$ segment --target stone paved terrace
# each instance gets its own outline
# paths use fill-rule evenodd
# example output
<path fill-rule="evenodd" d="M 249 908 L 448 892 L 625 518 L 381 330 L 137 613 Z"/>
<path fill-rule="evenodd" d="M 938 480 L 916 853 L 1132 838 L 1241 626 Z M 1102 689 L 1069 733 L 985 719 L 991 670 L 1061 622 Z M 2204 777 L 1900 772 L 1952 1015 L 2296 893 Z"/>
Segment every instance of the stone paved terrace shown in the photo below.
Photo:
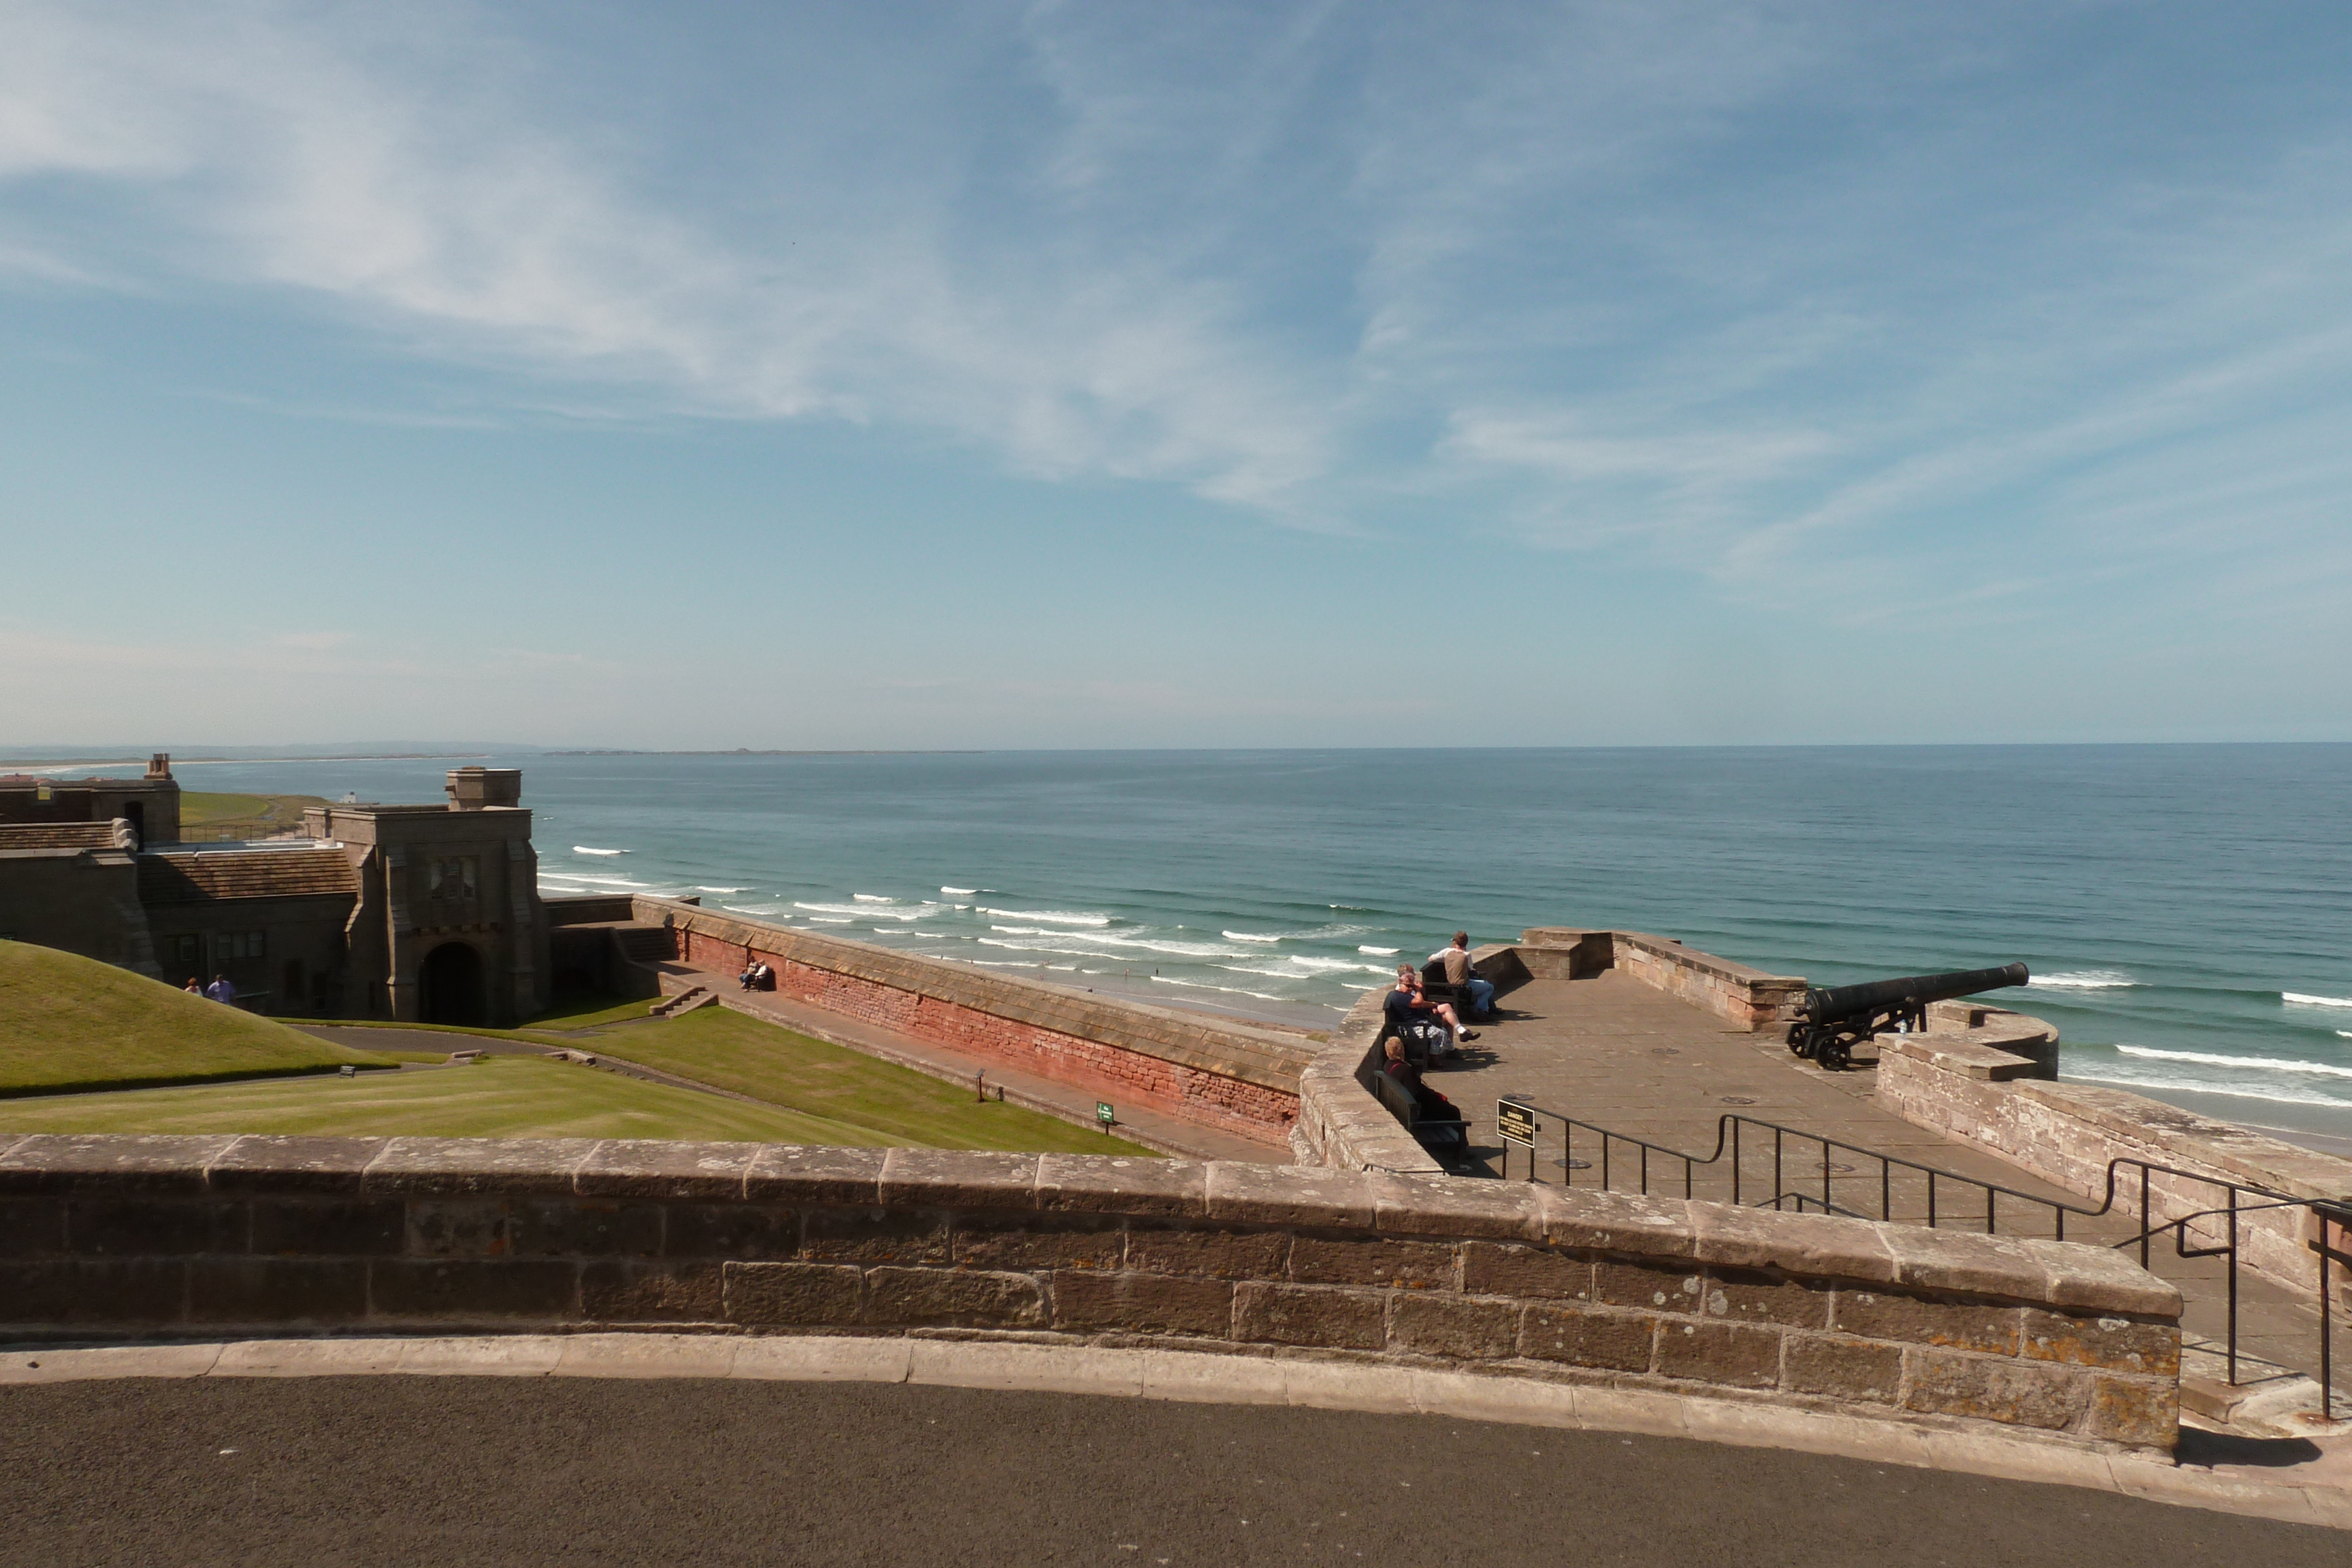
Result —
<path fill-rule="evenodd" d="M 1612 969 L 1585 979 L 1535 979 L 1508 991 L 1498 1003 L 1504 1022 L 1479 1030 L 1459 1067 L 1431 1072 L 1429 1082 L 1456 1103 L 1472 1124 L 1474 1150 L 1486 1174 L 1501 1174 L 1504 1145 L 1495 1134 L 1496 1100 L 1521 1095 L 1552 1115 L 1541 1116 L 1538 1179 L 1598 1187 L 1601 1164 L 1596 1142 L 1580 1134 L 1575 1155 L 1588 1168 L 1562 1171 L 1558 1116 L 1565 1115 L 1669 1148 L 1704 1155 L 1715 1148 L 1719 1117 L 1732 1112 L 2042 1197 L 2084 1202 L 1999 1158 L 1907 1122 L 1874 1102 L 1872 1062 L 1858 1057 L 1856 1071 L 1832 1074 L 1790 1055 L 1779 1029 L 1752 1032 Z M 2240 1275 L 2240 1354 L 2315 1374 L 2317 1312 L 2247 1271 Z M 2221 1343 L 2226 1321 L 2226 1270 L 2219 1260 L 2179 1260 L 2165 1243 L 2151 1249 L 2150 1268 L 2183 1290 L 2187 1341 Z M 1880 1197 L 1877 1165 L 1836 1154 L 1831 1194 L 1841 1206 L 1875 1216 Z M 1750 1143 L 1742 1137 L 1742 1200 L 1752 1203 L 1773 1193 L 1769 1134 Z M 2068 1216 L 2065 1239 L 2113 1244 L 2140 1229 L 2127 1216 L 2084 1220 Z M 1804 1186 L 1796 1167 L 1811 1169 L 1810 1192 L 1821 1192 L 1820 1145 L 1789 1139 L 1782 1192 Z M 1938 1197 L 1938 1225 L 1982 1230 L 1981 1197 L 1947 1191 Z M 2047 1212 L 2004 1201 L 1998 1212 L 2000 1231 L 2050 1237 Z M 1612 1188 L 1639 1191 L 1637 1151 L 1616 1144 L 1611 1154 Z M 1729 1197 L 1728 1158 L 1696 1172 L 1692 1197 Z M 1893 1195 L 1895 1218 L 1924 1218 L 1925 1182 L 1897 1182 Z M 1683 1196 L 1681 1163 L 1652 1156 L 1651 1190 Z M 1509 1176 L 1526 1178 L 1526 1152 L 1511 1149 Z M 2338 1350 L 2352 1344 L 2352 1334 L 2338 1323 Z M 2352 1389 L 2339 1369 L 2338 1389 Z"/>

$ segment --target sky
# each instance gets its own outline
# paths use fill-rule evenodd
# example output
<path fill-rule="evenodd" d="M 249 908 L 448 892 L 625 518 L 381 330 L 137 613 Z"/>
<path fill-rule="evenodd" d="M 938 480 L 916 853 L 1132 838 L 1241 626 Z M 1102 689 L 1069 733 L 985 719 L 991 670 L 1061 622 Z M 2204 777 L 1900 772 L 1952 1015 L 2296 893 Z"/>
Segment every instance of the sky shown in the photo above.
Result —
<path fill-rule="evenodd" d="M 564 746 L 818 747 L 1700 744 L 2352 739 L 2352 8 L 2326 4 L 1307 4 L 626 5 L 0 3 L 0 747 L 270 744 L 404 735 Z"/>

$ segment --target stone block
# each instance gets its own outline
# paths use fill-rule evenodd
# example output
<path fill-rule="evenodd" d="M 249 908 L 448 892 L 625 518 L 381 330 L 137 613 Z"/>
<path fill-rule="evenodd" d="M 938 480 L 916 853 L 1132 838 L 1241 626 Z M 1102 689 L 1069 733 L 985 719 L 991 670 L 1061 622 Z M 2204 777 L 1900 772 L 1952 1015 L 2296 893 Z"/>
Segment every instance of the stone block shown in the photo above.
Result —
<path fill-rule="evenodd" d="M 1127 1231 L 1126 1267 L 1160 1274 L 1203 1276 L 1228 1279 L 1282 1279 L 1287 1271 L 1292 1238 L 1280 1230 L 1261 1232 L 1136 1227 Z"/>
<path fill-rule="evenodd" d="M 184 1256 L 209 1253 L 243 1253 L 247 1246 L 246 1206 L 235 1200 L 184 1198 L 159 1195 L 119 1199 L 79 1198 L 68 1203 L 67 1219 L 67 1247 L 72 1253 L 95 1256 L 136 1257 Z"/>
<path fill-rule="evenodd" d="M 198 1260 L 189 1267 L 189 1322 L 257 1324 L 336 1324 L 360 1322 L 366 1315 L 369 1300 L 368 1262 L 359 1258 L 329 1260 L 268 1258 L 216 1258 Z"/>
<path fill-rule="evenodd" d="M 886 1205 L 972 1209 L 1035 1209 L 1039 1155 L 1029 1154 L 906 1148 L 888 1149 L 878 1182 L 878 1201 Z"/>
<path fill-rule="evenodd" d="M 1655 1371 L 1663 1375 L 1748 1388 L 1771 1388 L 1779 1385 L 1781 1335 L 1775 1328 L 1701 1320 L 1694 1322 L 1664 1321 L 1657 1327 Z"/>
<path fill-rule="evenodd" d="M 704 1258 L 761 1260 L 793 1259 L 801 1246 L 801 1219 L 797 1209 L 762 1203 L 709 1203 L 675 1202 L 665 1206 L 662 1255 L 673 1258 Z"/>
<path fill-rule="evenodd" d="M 66 1240 L 65 1202 L 51 1198 L 0 1198 L 0 1259 L 49 1256 L 64 1252 Z"/>
<path fill-rule="evenodd" d="M 1592 1263 L 1584 1258 L 1535 1247 L 1506 1245 L 1475 1240 L 1465 1243 L 1462 1257 L 1462 1289 L 1470 1293 L 1589 1301 L 1592 1288 Z"/>
<path fill-rule="evenodd" d="M 864 1207 L 877 1203 L 887 1150 L 824 1146 L 767 1145 L 761 1150 L 744 1181 L 744 1197 L 749 1200 L 778 1204 Z"/>
<path fill-rule="evenodd" d="M 1469 1360 L 1501 1359 L 1517 1355 L 1520 1304 L 1510 1300 L 1470 1298 L 1449 1293 L 1399 1291 L 1389 1299 L 1388 1345 L 1391 1349 Z"/>
<path fill-rule="evenodd" d="M 606 1259 L 587 1262 L 581 1269 L 580 1288 L 583 1315 L 589 1321 L 606 1322 L 713 1322 L 724 1320 L 722 1263 L 714 1260 L 688 1262 Z"/>
<path fill-rule="evenodd" d="M 577 1266 L 562 1261 L 396 1259 L 370 1261 L 370 1305 L 374 1315 L 387 1318 L 478 1320 L 497 1318 L 569 1319 L 578 1316 Z"/>
<path fill-rule="evenodd" d="M 1320 1168 L 1219 1161 L 1209 1165 L 1207 1217 L 1235 1224 L 1372 1228 L 1375 1221 L 1378 1188 L 1375 1179 L 1362 1174 Z"/>
<path fill-rule="evenodd" d="M 1244 1341 L 1334 1348 L 1379 1349 L 1385 1345 L 1385 1292 L 1377 1290 L 1276 1284 L 1245 1281 L 1235 1288 L 1234 1337 Z"/>
<path fill-rule="evenodd" d="M 2175 1324 L 2136 1322 L 2126 1318 L 2051 1312 L 2029 1307 L 2023 1312 L 2021 1354 L 2026 1359 L 2055 1361 L 2168 1378 L 2178 1376 L 2180 1358 L 2180 1333 Z"/>
<path fill-rule="evenodd" d="M 1051 1211 L 1099 1213 L 1115 1215 L 1196 1218 L 1207 1213 L 1207 1163 L 1135 1156 L 1103 1156 L 1047 1154 L 1039 1160 L 1036 1189 L 1039 1207 Z"/>
<path fill-rule="evenodd" d="M 741 1197 L 745 1179 L 764 1145 L 738 1143 L 675 1143 L 657 1140 L 613 1140 L 601 1143 L 574 1173 L 574 1191 L 583 1197 L 677 1199 L 722 1199 Z"/>
<path fill-rule="evenodd" d="M 1497 1240 L 1539 1242 L 1544 1240 L 1546 1207 L 1540 1189 L 1535 1184 L 1488 1181 L 1405 1174 L 1384 1182 L 1376 1201 L 1376 1225 L 1381 1232 L 1412 1235 L 1487 1239 Z"/>
<path fill-rule="evenodd" d="M 1782 1386 L 1791 1392 L 1825 1396 L 1847 1401 L 1894 1404 L 1900 1398 L 1902 1376 L 1902 1349 L 1898 1346 L 1834 1335 L 1791 1334 L 1785 1337 L 1782 1354 Z"/>
<path fill-rule="evenodd" d="M 1645 1372 L 1650 1369 L 1659 1319 L 1649 1313 L 1592 1310 L 1579 1307 L 1530 1304 L 1522 1308 L 1519 1333 L 1519 1354 L 1531 1358 L 1619 1371 Z"/>
<path fill-rule="evenodd" d="M 1783 1278 L 1769 1272 L 1715 1267 L 1707 1270 L 1702 1301 L 1703 1315 L 1729 1321 L 1820 1329 L 1828 1326 L 1832 1291 L 1824 1281 Z"/>
<path fill-rule="evenodd" d="M 742 1336 L 703 1333 L 686 1334 L 612 1333 L 566 1335 L 562 1343 L 562 1358 L 550 1375 L 618 1378 L 728 1377 L 733 1375 Z"/>
<path fill-rule="evenodd" d="M 803 1253 L 808 1260 L 879 1264 L 947 1263 L 950 1259 L 948 1216 L 935 1211 L 876 1208 L 813 1208 L 803 1212 Z"/>
<path fill-rule="evenodd" d="M 958 1215 L 950 1226 L 952 1259 L 958 1267 L 1018 1271 L 1033 1271 L 1063 1269 L 1114 1270 L 1121 1267 L 1125 1238 L 1116 1218 L 1073 1213 L 1055 1216 L 1012 1216 L 976 1213 Z"/>
<path fill-rule="evenodd" d="M 2032 1301 L 2048 1301 L 2051 1279 L 2044 1259 L 2022 1238 L 1992 1236 L 1900 1225 L 1879 1227 L 1895 1259 L 1896 1281 L 1920 1290 L 1955 1291 Z"/>
<path fill-rule="evenodd" d="M 867 1270 L 864 1321 L 870 1323 L 1007 1328 L 1039 1327 L 1047 1320 L 1044 1293 L 1038 1280 L 1027 1274 L 947 1269 L 878 1267 Z"/>
<path fill-rule="evenodd" d="M 50 1260 L 0 1263 L 0 1323 L 31 1326 L 48 1324 L 163 1324 L 179 1322 L 184 1315 L 186 1264 L 178 1260 L 116 1260 L 61 1258 Z"/>
<path fill-rule="evenodd" d="M 1663 1258 L 1693 1257 L 1696 1244 L 1688 1204 L 1683 1200 L 1548 1186 L 1540 1186 L 1543 1239 L 1552 1246 Z"/>
<path fill-rule="evenodd" d="M 1056 1327 L 1085 1331 L 1112 1330 L 1151 1334 L 1192 1334 L 1228 1338 L 1234 1332 L 1234 1285 L 1223 1280 L 1179 1277 L 1128 1270 L 1108 1273 L 1068 1270 L 1053 1275 L 1054 1321 Z"/>
<path fill-rule="evenodd" d="M 511 1254 L 511 1206 L 499 1198 L 479 1198 L 451 1200 L 422 1198 L 406 1202 L 404 1249 L 407 1255 L 419 1258 L 502 1258 Z"/>
<path fill-rule="evenodd" d="M 1972 1356 L 1914 1346 L 1906 1350 L 1905 1407 L 1916 1412 L 1962 1416 L 2051 1430 L 2065 1430 L 2084 1414 L 2092 1378 L 2049 1363 L 2024 1363 L 2003 1358 Z"/>
<path fill-rule="evenodd" d="M 2178 1320 L 2183 1306 L 2179 1288 L 2141 1268 L 2131 1255 L 2105 1247 L 2029 1239 L 2022 1244 L 2026 1252 L 2042 1262 L 2048 1275 L 2047 1301 L 2053 1305 L 2100 1313 Z"/>
<path fill-rule="evenodd" d="M 1704 1276 L 1695 1269 L 1664 1266 L 1626 1260 L 1603 1258 L 1594 1263 L 1591 1300 L 1600 1304 L 1672 1313 L 1698 1313 L 1703 1304 Z"/>
<path fill-rule="evenodd" d="M 2021 1309 L 1948 1300 L 1846 1290 L 1837 1291 L 1832 1310 L 1835 1329 L 1857 1336 L 2004 1355 L 2018 1354 L 2021 1321 Z"/>
<path fill-rule="evenodd" d="M 322 1136 L 252 1134 L 242 1136 L 208 1166 L 207 1183 L 212 1191 L 226 1194 L 251 1192 L 281 1195 L 292 1193 L 353 1194 L 361 1190 L 367 1166 L 379 1156 L 391 1140 L 380 1137 L 349 1138 Z"/>
<path fill-rule="evenodd" d="M 599 1141 L 587 1139 L 528 1140 L 394 1137 L 366 1169 L 362 1190 L 371 1194 L 454 1197 L 494 1193 L 504 1198 L 530 1194 L 553 1196 L 571 1193 L 575 1171 L 594 1151 Z"/>
<path fill-rule="evenodd" d="M 180 1135 L 34 1134 L 26 1136 L 0 1155 L 0 1195 L 67 1194 L 121 1195 L 152 1193 L 200 1194 L 207 1190 L 205 1167 L 237 1142 L 236 1134 Z"/>
<path fill-rule="evenodd" d="M 250 1249 L 255 1254 L 345 1257 L 391 1256 L 402 1252 L 405 1244 L 405 1207 L 399 1199 L 268 1197 L 257 1197 L 250 1201 Z"/>
<path fill-rule="evenodd" d="M 1743 1269 L 1769 1269 L 1808 1277 L 1890 1283 L 1896 1279 L 1896 1265 L 1885 1236 L 1895 1228 L 1836 1216 L 1791 1213 L 1703 1201 L 1689 1206 L 1696 1234 L 1695 1253 L 1703 1262 Z M 1937 1236 L 1944 1233 L 1919 1231 L 1921 1235 Z"/>
<path fill-rule="evenodd" d="M 723 1265 L 723 1311 L 729 1322 L 749 1325 L 846 1325 L 856 1322 L 863 1302 L 862 1271 L 852 1266 L 795 1262 L 728 1262 Z"/>
<path fill-rule="evenodd" d="M 1391 1239 L 1328 1239 L 1302 1236 L 1293 1240 L 1289 1256 L 1289 1278 L 1299 1282 L 1370 1285 L 1417 1290 L 1455 1288 L 1458 1273 L 1454 1247 L 1448 1243 Z"/>
<path fill-rule="evenodd" d="M 2178 1384 L 2168 1379 L 2137 1379 L 2094 1376 L 2083 1433 L 2087 1437 L 2138 1446 L 2171 1449 L 2179 1437 Z"/>
<path fill-rule="evenodd" d="M 575 1198 L 565 1200 L 527 1200 L 514 1205 L 510 1224 L 511 1249 L 516 1257 L 653 1257 L 662 1250 L 664 1207 L 656 1203 Z"/>

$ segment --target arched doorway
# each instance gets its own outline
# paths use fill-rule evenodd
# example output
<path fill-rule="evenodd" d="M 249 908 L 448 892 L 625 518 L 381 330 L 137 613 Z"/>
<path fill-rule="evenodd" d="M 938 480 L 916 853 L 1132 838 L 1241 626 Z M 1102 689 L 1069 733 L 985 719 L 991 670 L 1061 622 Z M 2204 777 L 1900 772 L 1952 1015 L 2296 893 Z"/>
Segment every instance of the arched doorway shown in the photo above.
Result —
<path fill-rule="evenodd" d="M 478 1027 L 486 1025 L 482 959 L 477 950 L 467 943 L 453 941 L 434 948 L 425 958 L 420 971 L 421 1008 L 423 1021 Z"/>

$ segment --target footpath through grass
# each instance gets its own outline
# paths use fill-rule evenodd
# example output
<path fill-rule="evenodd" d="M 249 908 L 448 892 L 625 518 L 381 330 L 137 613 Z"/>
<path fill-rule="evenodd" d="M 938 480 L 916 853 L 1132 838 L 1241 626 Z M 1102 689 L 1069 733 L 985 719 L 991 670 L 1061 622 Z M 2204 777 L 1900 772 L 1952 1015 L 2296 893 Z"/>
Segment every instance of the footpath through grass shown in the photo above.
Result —
<path fill-rule="evenodd" d="M 0 1133 L 252 1134 L 677 1139 L 878 1146 L 894 1141 L 866 1126 L 766 1107 L 532 1057 L 492 1057 L 470 1066 L 101 1093 L 0 1101 Z"/>
<path fill-rule="evenodd" d="M 352 1064 L 384 1066 L 398 1056 L 332 1045 L 277 1022 L 207 1000 L 124 969 L 54 949 L 0 939 L 0 1094 L 288 1073 Z"/>

